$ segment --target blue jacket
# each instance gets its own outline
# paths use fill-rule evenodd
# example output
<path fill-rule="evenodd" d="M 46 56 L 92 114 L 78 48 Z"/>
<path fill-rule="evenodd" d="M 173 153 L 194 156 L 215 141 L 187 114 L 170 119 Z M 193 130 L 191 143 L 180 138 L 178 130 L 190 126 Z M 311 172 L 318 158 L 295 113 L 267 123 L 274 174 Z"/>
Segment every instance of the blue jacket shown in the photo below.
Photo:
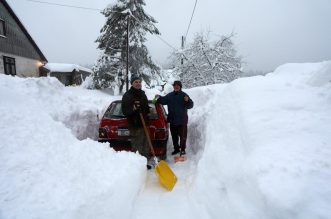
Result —
<path fill-rule="evenodd" d="M 189 95 L 184 92 L 180 90 L 181 91 L 177 92 L 174 91 L 170 93 L 163 97 L 161 95 L 158 99 L 157 102 L 163 105 L 167 105 L 168 107 L 168 116 L 167 120 L 170 124 L 175 125 L 186 125 L 188 122 L 187 109 L 189 109 L 193 108 L 193 102 L 189 97 L 189 101 L 187 102 L 184 101 L 184 97 Z"/>

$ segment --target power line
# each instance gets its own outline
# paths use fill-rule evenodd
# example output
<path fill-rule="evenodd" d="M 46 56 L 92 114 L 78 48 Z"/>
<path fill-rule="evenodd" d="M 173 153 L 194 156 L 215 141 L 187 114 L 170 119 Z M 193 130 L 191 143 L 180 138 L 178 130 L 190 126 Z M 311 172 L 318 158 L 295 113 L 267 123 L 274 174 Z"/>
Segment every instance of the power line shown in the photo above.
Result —
<path fill-rule="evenodd" d="M 25 0 L 28 1 L 38 3 L 46 4 L 50 5 L 54 5 L 58 6 L 74 8 L 90 10 L 99 11 L 103 11 L 100 9 L 85 7 L 70 5 L 61 4 L 49 2 L 34 0 Z M 177 48 L 176 48 L 169 43 L 165 40 L 159 36 L 157 35 L 156 35 L 160 40 L 171 48 L 175 50 L 177 50 Z M 129 15 L 132 17 L 138 22 L 142 25 L 145 25 L 137 19 L 137 18 L 132 15 Z M 122 13 L 120 12 L 115 12 L 118 13 Z"/>
<path fill-rule="evenodd" d="M 85 7 L 70 5 L 61 4 L 49 2 L 42 1 L 32 0 L 25 0 L 28 1 L 38 3 L 46 4 L 51 5 L 53 5 L 65 7 L 75 8 L 88 10 L 101 11 L 103 10 L 100 9 Z"/>
<path fill-rule="evenodd" d="M 187 31 L 186 30 L 185 38 L 185 40 L 188 34 L 189 29 L 191 24 L 191 20 L 192 21 L 195 10 L 197 3 L 198 0 L 196 0 L 195 3 L 192 14 L 190 20 Z"/>
<path fill-rule="evenodd" d="M 156 34 L 155 36 L 159 38 L 160 40 L 171 48 L 175 50 L 179 50 L 173 46 L 161 37 L 160 36 Z M 129 16 L 132 17 L 141 25 L 144 26 L 144 24 L 138 19 L 134 16 L 132 15 Z"/>
<path fill-rule="evenodd" d="M 175 50 L 179 50 L 173 46 L 166 41 L 164 39 L 157 35 L 154 35 L 157 37 L 167 45 L 171 48 Z"/>

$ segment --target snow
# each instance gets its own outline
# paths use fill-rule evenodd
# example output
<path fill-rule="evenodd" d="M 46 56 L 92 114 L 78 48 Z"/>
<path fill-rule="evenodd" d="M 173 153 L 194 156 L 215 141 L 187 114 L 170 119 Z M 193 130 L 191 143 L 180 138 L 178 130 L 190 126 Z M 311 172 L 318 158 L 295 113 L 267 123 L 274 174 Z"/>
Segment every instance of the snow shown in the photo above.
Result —
<path fill-rule="evenodd" d="M 82 70 L 83 71 L 90 72 L 88 73 L 92 73 L 94 72 L 90 69 L 80 66 L 76 64 L 57 63 L 56 63 L 47 63 L 44 67 L 48 69 L 52 72 L 71 72 L 75 70 L 78 71 Z"/>
<path fill-rule="evenodd" d="M 111 101 L 122 98 L 118 96 L 110 96 L 103 92 L 83 89 L 82 87 L 65 87 L 55 78 L 18 78 L 0 74 L 0 112 L 2 116 L 0 127 L 0 218 L 246 218 L 331 218 L 331 182 L 331 60 L 319 63 L 285 64 L 265 76 L 258 76 L 238 79 L 228 84 L 220 84 L 183 90 L 193 99 L 195 106 L 189 112 L 189 126 L 187 156 L 187 161 L 182 163 L 174 163 L 170 154 L 167 162 L 179 179 L 171 193 L 161 187 L 154 172 L 145 170 L 146 160 L 138 154 L 127 152 L 116 152 L 103 143 L 95 142 L 98 122 L 97 115 L 101 116 Z M 149 98 L 153 98 L 158 90 L 145 90 Z M 167 150 L 172 151 L 170 139 Z"/>

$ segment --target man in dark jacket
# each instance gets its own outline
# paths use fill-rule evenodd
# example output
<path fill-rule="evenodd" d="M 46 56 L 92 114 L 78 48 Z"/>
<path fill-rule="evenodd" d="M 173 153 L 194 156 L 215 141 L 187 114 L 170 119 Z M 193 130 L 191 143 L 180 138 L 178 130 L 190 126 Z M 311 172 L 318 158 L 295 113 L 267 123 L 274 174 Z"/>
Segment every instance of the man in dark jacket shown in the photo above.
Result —
<path fill-rule="evenodd" d="M 172 156 L 180 152 L 182 155 L 186 153 L 185 148 L 186 150 L 187 126 L 188 120 L 187 109 L 193 108 L 193 102 L 187 94 L 181 90 L 182 88 L 182 83 L 179 81 L 174 81 L 173 86 L 174 90 L 170 93 L 163 97 L 156 94 L 157 102 L 163 105 L 168 105 L 168 116 L 167 120 L 170 124 L 170 129 L 172 137 L 174 149 Z M 178 142 L 180 138 L 180 145 Z"/>
<path fill-rule="evenodd" d="M 150 169 L 154 165 L 153 160 L 149 154 L 150 150 L 141 120 L 140 116 L 140 112 L 141 112 L 148 128 L 148 118 L 147 116 L 149 112 L 154 113 L 152 108 L 149 107 L 147 97 L 144 92 L 141 88 L 141 78 L 136 75 L 132 75 L 130 82 L 131 82 L 131 88 L 123 95 L 122 100 L 122 111 L 125 116 L 127 116 L 128 122 L 128 126 L 130 133 L 131 139 L 132 151 L 136 152 L 137 151 L 143 156 L 147 158 L 147 168 Z"/>

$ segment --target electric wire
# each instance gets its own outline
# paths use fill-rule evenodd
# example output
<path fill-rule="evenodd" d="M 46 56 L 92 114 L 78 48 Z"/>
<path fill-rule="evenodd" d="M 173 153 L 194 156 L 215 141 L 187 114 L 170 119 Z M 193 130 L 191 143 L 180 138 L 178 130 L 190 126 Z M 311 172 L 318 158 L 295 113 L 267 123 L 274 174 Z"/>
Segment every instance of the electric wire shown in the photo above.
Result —
<path fill-rule="evenodd" d="M 46 4 L 50 5 L 54 5 L 64 7 L 74 8 L 81 9 L 97 11 L 101 12 L 103 10 L 95 8 L 84 7 L 71 5 L 61 4 L 49 2 L 34 0 L 25 0 L 28 1 L 38 3 Z M 186 39 L 193 18 L 197 3 L 197 0 L 196 0 L 190 20 L 187 31 L 186 30 L 185 39 Z M 179 49 L 173 46 L 164 39 L 158 35 L 155 35 L 155 36 L 168 46 L 174 50 L 177 51 Z M 142 25 L 145 25 L 140 21 L 136 18 L 136 17 L 131 14 L 129 15 L 134 18 L 136 21 Z M 184 53 L 182 54 L 185 59 L 192 64 L 193 67 L 196 67 L 185 55 Z M 121 12 L 115 12 L 118 13 L 123 13 Z"/>
<path fill-rule="evenodd" d="M 171 48 L 175 50 L 179 50 L 173 46 L 161 37 L 160 36 L 156 34 L 155 36 L 158 38 L 164 43 Z M 134 16 L 132 15 L 129 16 L 133 17 L 140 25 L 144 26 L 144 24 L 138 19 Z"/>
<path fill-rule="evenodd" d="M 50 2 L 35 0 L 25 0 L 28 1 L 38 3 L 46 4 L 50 5 L 54 5 L 58 6 L 74 8 L 90 10 L 99 11 L 103 11 L 100 9 L 85 7 L 70 5 L 54 3 Z M 164 39 L 158 35 L 155 35 L 155 36 L 172 49 L 177 50 L 179 49 L 173 46 Z M 138 22 L 142 25 L 145 25 L 135 17 L 133 15 L 129 15 L 132 17 Z M 116 13 L 120 13 L 122 12 L 118 12 Z M 192 16 L 191 19 L 192 21 Z M 193 17 L 193 14 L 192 15 Z"/>
<path fill-rule="evenodd" d="M 169 43 L 161 37 L 158 35 L 154 35 L 158 38 L 164 43 L 174 50 L 177 51 L 178 51 L 178 48 L 176 48 Z M 195 68 L 197 69 L 197 68 L 193 62 L 187 58 L 187 56 L 183 53 L 182 52 L 183 57 Z M 141 21 L 131 14 L 130 17 L 133 17 L 139 24 L 143 26 L 144 25 Z"/>
<path fill-rule="evenodd" d="M 185 36 L 185 40 L 187 36 L 190 28 L 191 23 L 193 18 L 197 3 L 198 0 L 196 0 L 195 3 L 192 14 L 190 20 L 187 30 Z"/>
<path fill-rule="evenodd" d="M 76 8 L 88 10 L 100 11 L 100 12 L 103 10 L 95 8 L 84 7 L 71 5 L 61 4 L 49 2 L 34 0 L 25 0 L 28 1 L 38 3 L 46 4 L 51 5 L 53 5 L 65 7 Z"/>
<path fill-rule="evenodd" d="M 154 35 L 167 45 L 171 48 L 175 50 L 179 50 L 173 46 L 166 41 L 158 35 Z"/>

